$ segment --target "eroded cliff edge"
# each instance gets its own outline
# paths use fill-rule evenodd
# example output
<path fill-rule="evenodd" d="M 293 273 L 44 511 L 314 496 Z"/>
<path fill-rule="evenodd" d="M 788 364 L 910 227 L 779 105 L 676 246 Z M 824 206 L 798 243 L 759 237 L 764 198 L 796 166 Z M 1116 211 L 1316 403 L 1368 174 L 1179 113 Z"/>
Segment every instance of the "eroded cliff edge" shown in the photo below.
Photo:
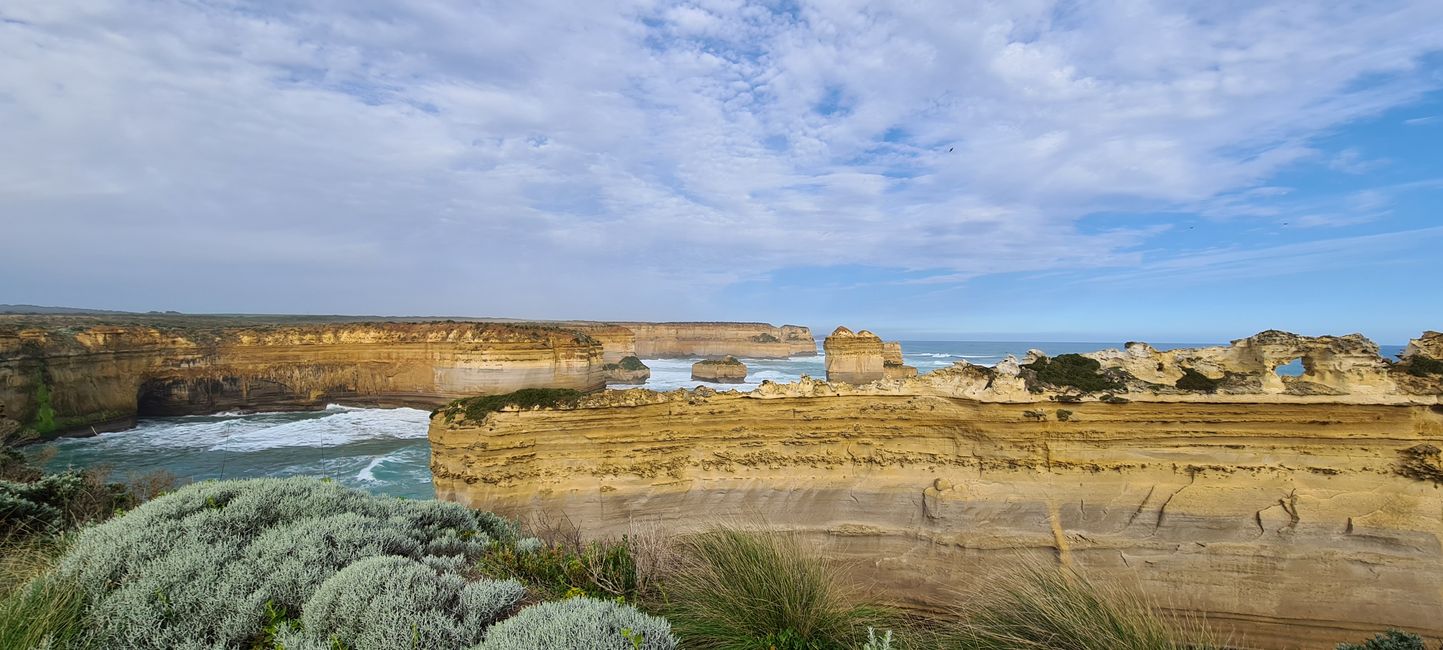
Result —
<path fill-rule="evenodd" d="M 1105 392 L 1043 383 L 1035 370 L 1014 362 L 988 368 L 962 364 L 924 376 L 855 386 L 814 381 L 764 385 L 752 393 L 609 391 L 585 398 L 570 408 L 494 413 L 478 421 L 432 419 L 433 472 L 438 496 L 516 515 L 563 514 L 589 535 L 621 534 L 633 520 L 659 521 L 671 529 L 687 529 L 717 518 L 743 518 L 798 532 L 875 586 L 921 609 L 944 609 L 953 589 L 977 583 L 1017 552 L 1044 555 L 1106 575 L 1127 568 L 1153 597 L 1235 629 L 1250 644 L 1265 647 L 1320 647 L 1392 625 L 1443 636 L 1443 464 L 1443 375 L 1412 371 L 1427 364 L 1428 339 L 1420 339 L 1415 360 L 1392 364 L 1362 337 L 1303 337 L 1267 332 L 1222 348 L 1163 353 L 1139 345 L 1093 355 L 1112 388 Z M 1293 357 L 1306 359 L 1303 377 L 1279 378 L 1272 370 Z M 1130 365 L 1153 372 L 1146 380 L 1125 369 Z"/>
<path fill-rule="evenodd" d="M 317 325 L 190 328 L 107 326 L 0 329 L 0 417 L 42 436 L 130 427 L 137 414 L 176 415 L 240 409 L 271 410 L 319 408 L 330 402 L 393 406 L 435 406 L 460 396 L 504 392 L 534 386 L 595 390 L 605 385 L 602 344 L 582 333 L 554 327 L 509 324 L 428 322 L 424 323 L 350 323 Z"/>

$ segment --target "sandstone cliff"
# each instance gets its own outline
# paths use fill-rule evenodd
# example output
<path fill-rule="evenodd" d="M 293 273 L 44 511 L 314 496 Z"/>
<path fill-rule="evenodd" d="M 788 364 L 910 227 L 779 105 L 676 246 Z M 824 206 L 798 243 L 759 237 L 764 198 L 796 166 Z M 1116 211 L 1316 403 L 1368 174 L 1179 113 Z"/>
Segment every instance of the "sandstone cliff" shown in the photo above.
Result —
<path fill-rule="evenodd" d="M 719 360 L 704 360 L 694 363 L 691 368 L 691 378 L 694 380 L 723 383 L 740 383 L 745 381 L 747 373 L 747 366 L 732 355 Z"/>
<path fill-rule="evenodd" d="M 622 322 L 617 324 L 635 333 L 635 355 L 646 358 L 722 357 L 727 355 L 752 358 L 781 358 L 816 354 L 816 342 L 808 328 L 791 324 L 778 327 L 763 323 L 658 323 Z"/>
<path fill-rule="evenodd" d="M 1222 348 L 1161 353 L 1139 345 L 1099 354 L 1119 388 L 1106 393 L 1047 383 L 1015 361 L 990 368 L 961 364 L 920 377 L 852 385 L 804 380 L 784 385 L 765 383 L 753 392 L 607 390 L 568 409 L 496 412 L 479 421 L 432 421 L 433 470 L 438 496 L 514 515 L 563 514 L 589 535 L 620 534 L 633 520 L 656 521 L 673 530 L 692 529 L 716 519 L 742 518 L 797 532 L 869 584 L 919 609 L 944 610 L 955 589 L 977 584 L 1020 551 L 1082 566 L 1097 575 L 1136 577 L 1149 595 L 1171 606 L 1200 611 L 1251 645 L 1270 648 L 1321 647 L 1395 625 L 1443 637 L 1443 463 L 1443 376 L 1403 388 L 1404 370 L 1365 352 L 1372 345 L 1359 337 L 1300 337 L 1267 332 Z M 1290 382 L 1265 378 L 1288 355 L 1305 359 L 1306 373 Z M 1178 389 L 1182 366 L 1217 375 L 1218 383 Z"/>
<path fill-rule="evenodd" d="M 854 333 L 845 327 L 840 326 L 824 340 L 827 380 L 832 381 L 861 384 L 881 379 L 901 379 L 918 376 L 915 367 L 904 365 L 900 342 L 885 342 L 867 329 Z"/>
<path fill-rule="evenodd" d="M 429 322 L 174 329 L 98 326 L 84 328 L 0 329 L 0 411 L 39 434 L 98 431 L 130 426 L 137 414 L 186 414 L 238 409 L 281 410 L 319 408 L 330 402 L 389 405 L 436 405 L 457 397 L 509 391 L 532 386 L 593 390 L 604 386 L 601 344 L 582 333 L 549 327 L 474 323 Z"/>

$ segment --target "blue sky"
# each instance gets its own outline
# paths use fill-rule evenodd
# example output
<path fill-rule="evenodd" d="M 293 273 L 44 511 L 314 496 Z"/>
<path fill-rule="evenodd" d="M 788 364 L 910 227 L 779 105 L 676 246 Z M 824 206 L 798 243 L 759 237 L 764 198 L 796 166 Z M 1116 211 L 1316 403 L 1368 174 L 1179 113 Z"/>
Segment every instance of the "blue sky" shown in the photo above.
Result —
<path fill-rule="evenodd" d="M 1388 344 L 1443 326 L 1443 29 L 1443 4 L 1428 1 L 1359 3 L 1223 2 L 716 2 L 506 3 L 442 0 L 203 1 L 21 0 L 0 6 L 0 301 L 140 310 L 506 316 L 540 318 L 760 320 L 872 328 L 898 338 L 1220 341 L 1273 327 L 1313 334 L 1362 332 Z"/>

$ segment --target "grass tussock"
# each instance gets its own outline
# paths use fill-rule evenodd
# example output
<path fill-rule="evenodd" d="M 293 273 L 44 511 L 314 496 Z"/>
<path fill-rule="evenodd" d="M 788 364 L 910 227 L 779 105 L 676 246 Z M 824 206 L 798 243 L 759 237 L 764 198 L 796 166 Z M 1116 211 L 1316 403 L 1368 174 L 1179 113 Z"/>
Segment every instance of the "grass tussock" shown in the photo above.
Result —
<path fill-rule="evenodd" d="M 765 534 L 725 527 L 679 541 L 679 565 L 665 580 L 668 602 L 664 610 L 685 647 L 706 650 L 813 650 L 860 647 L 866 642 L 868 626 L 883 626 L 885 616 L 880 609 L 857 605 L 836 573 L 804 550 L 795 538 L 781 534 Z"/>
<path fill-rule="evenodd" d="M 0 542 L 0 647 L 21 649 L 36 648 L 83 648 L 85 597 L 75 584 L 55 575 L 52 568 L 69 545 L 70 536 L 27 535 Z"/>
<path fill-rule="evenodd" d="M 1022 561 L 1011 573 L 966 602 L 941 647 L 965 650 L 1200 650 L 1222 647 L 1200 622 L 1167 614 L 1134 590 L 1100 585 L 1071 570 Z"/>

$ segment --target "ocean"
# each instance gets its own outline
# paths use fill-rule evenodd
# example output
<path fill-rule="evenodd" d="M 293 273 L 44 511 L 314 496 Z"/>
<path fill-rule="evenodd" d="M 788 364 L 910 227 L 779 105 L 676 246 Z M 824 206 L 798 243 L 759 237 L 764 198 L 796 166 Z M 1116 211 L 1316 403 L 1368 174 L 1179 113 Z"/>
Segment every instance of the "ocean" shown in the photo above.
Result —
<path fill-rule="evenodd" d="M 55 452 L 46 465 L 50 471 L 106 465 L 115 481 L 163 469 L 186 481 L 304 475 L 329 477 L 341 483 L 381 494 L 418 498 L 434 498 L 429 467 L 428 411 L 407 408 L 383 409 L 332 406 L 321 411 L 142 418 L 134 429 L 86 438 L 66 439 L 29 448 L 32 452 L 50 448 Z M 1020 358 L 1032 347 L 1052 355 L 1120 347 L 1121 343 L 902 341 L 905 362 L 924 373 L 964 360 L 974 364 L 993 365 L 1010 353 Z M 661 391 L 705 385 L 722 390 L 751 390 L 765 380 L 788 382 L 807 374 L 818 379 L 825 376 L 823 356 L 783 359 L 741 359 L 749 367 L 748 382 L 739 384 L 712 384 L 690 380 L 690 366 L 696 359 L 646 359 L 653 373 L 644 387 Z M 1395 357 L 1403 346 L 1381 346 L 1384 356 Z M 1153 344 L 1159 350 L 1209 344 Z M 1300 365 L 1279 372 L 1302 373 Z"/>

